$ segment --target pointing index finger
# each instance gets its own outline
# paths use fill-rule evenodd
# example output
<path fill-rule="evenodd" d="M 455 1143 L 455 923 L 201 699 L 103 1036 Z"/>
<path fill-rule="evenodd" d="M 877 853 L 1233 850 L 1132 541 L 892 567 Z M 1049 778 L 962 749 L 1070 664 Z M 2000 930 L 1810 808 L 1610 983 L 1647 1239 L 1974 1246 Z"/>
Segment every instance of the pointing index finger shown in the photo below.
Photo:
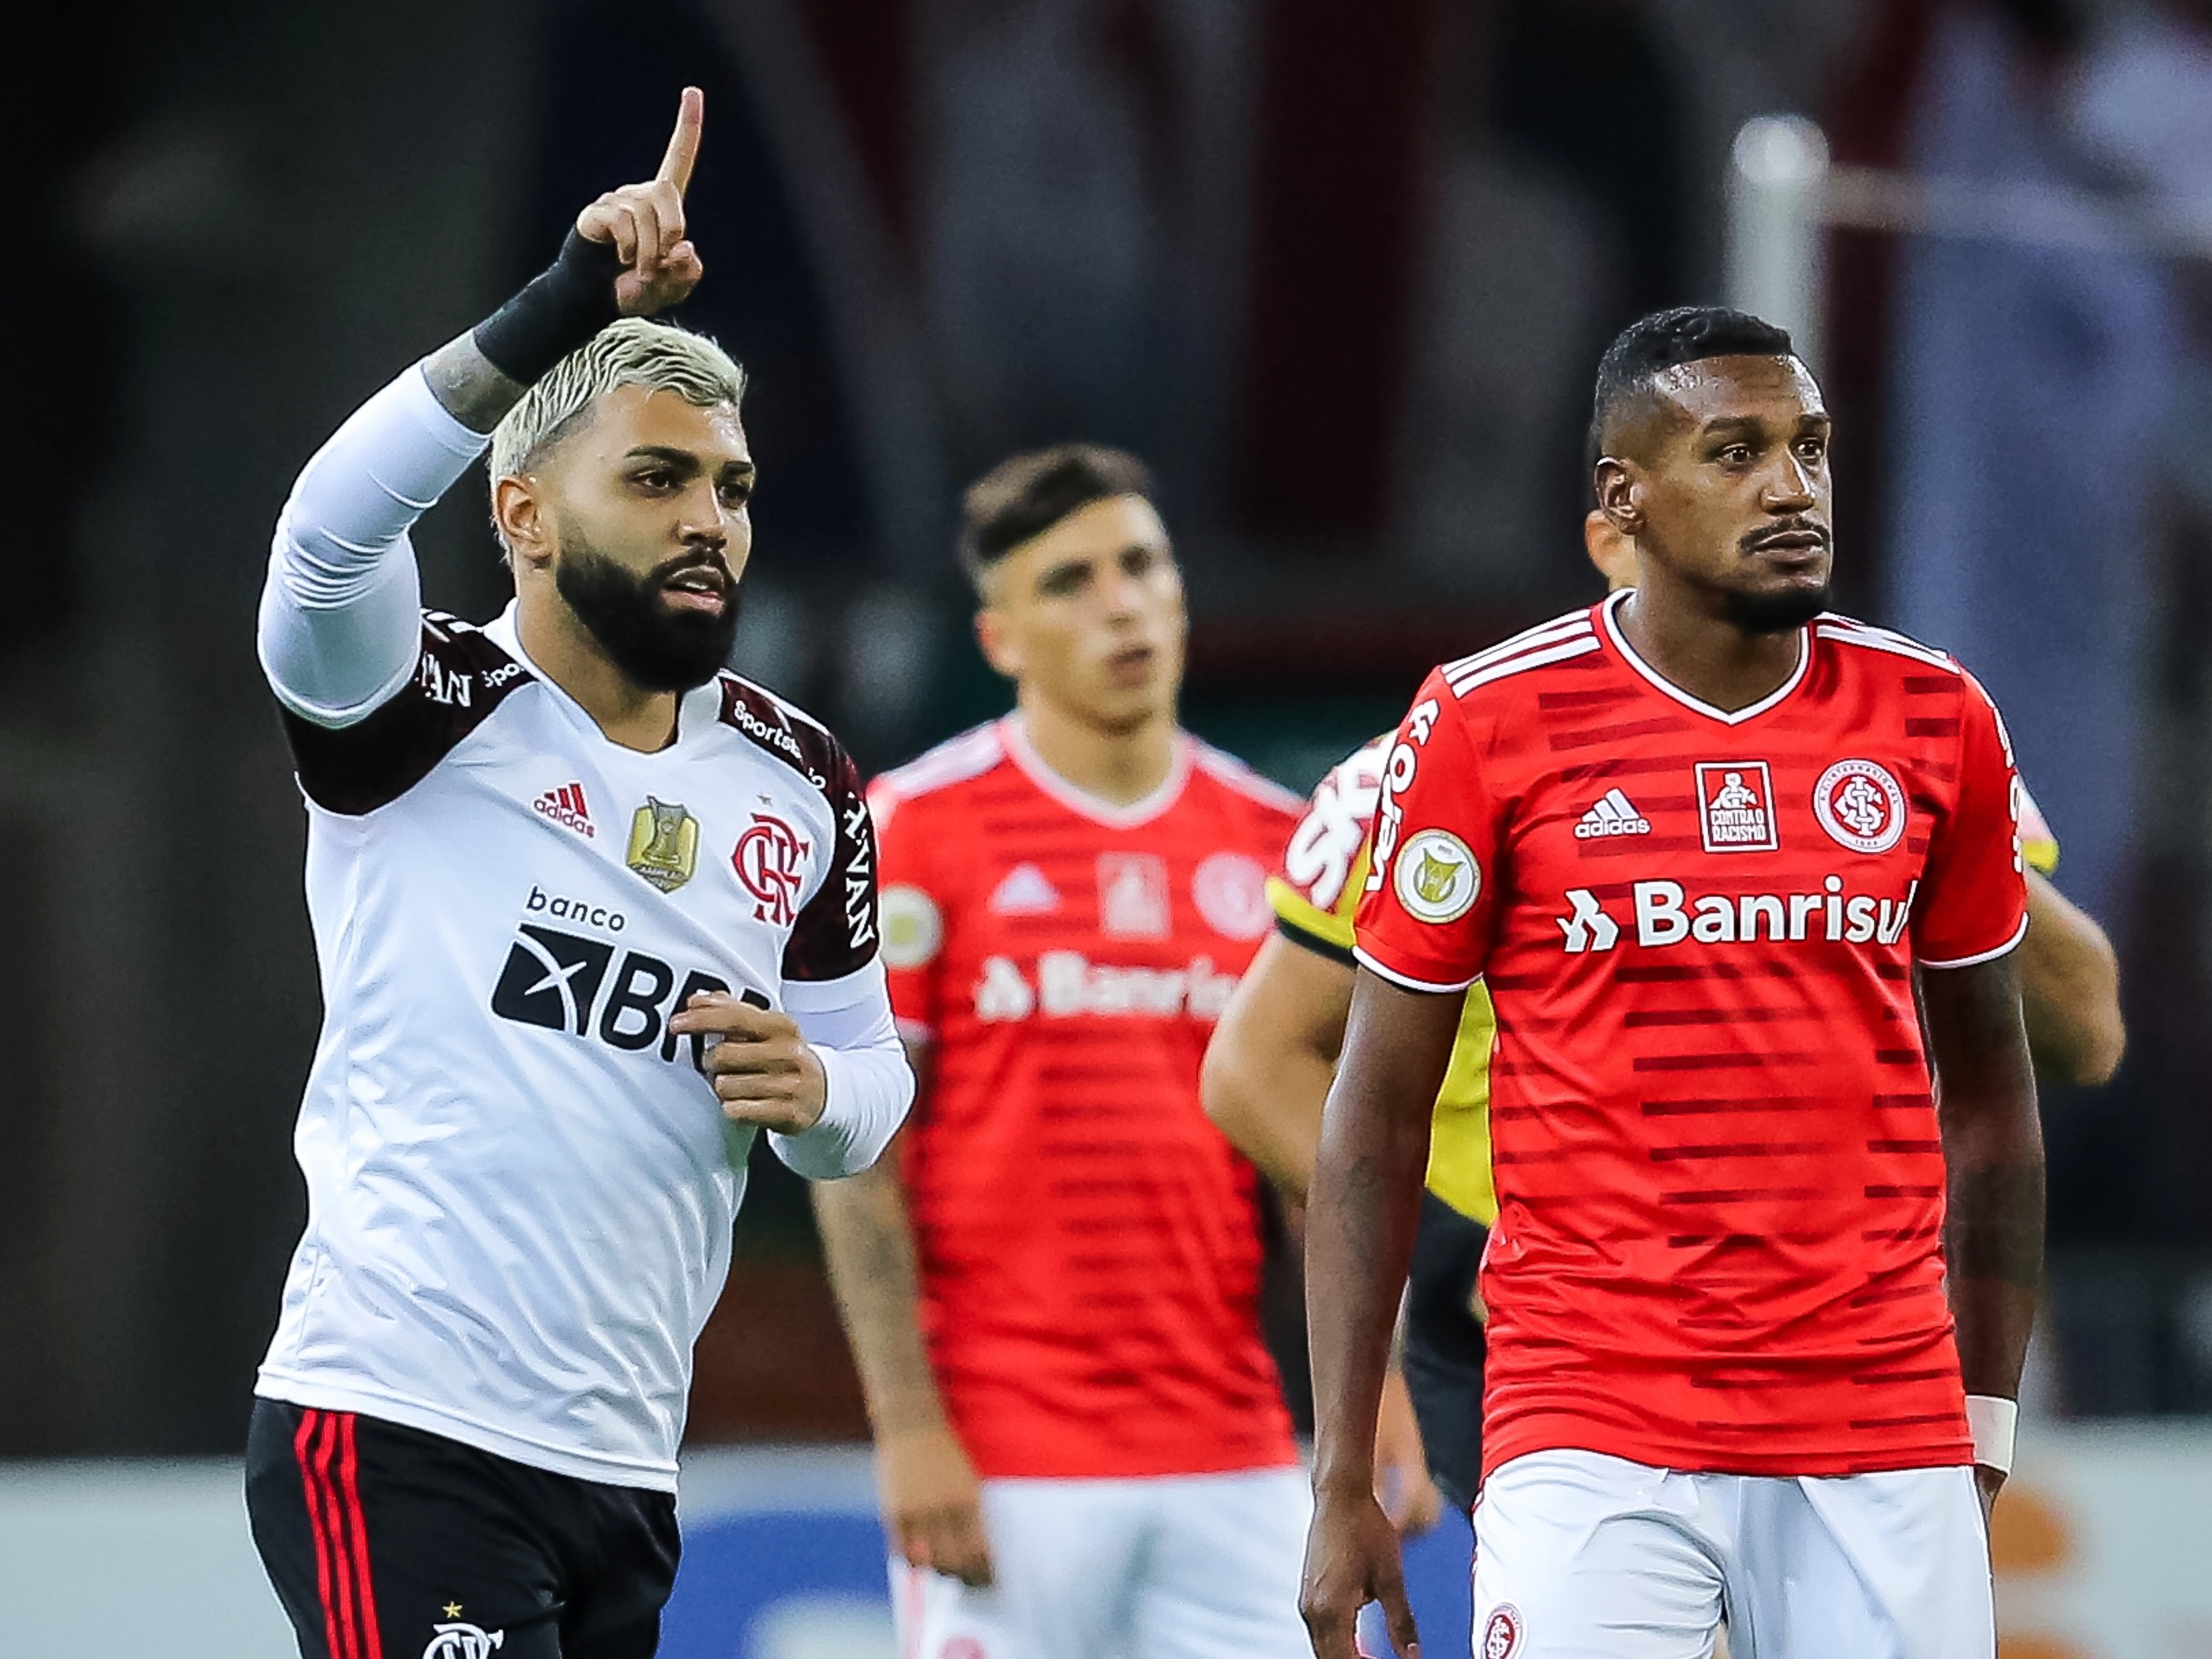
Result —
<path fill-rule="evenodd" d="M 703 94 L 697 87 L 686 87 L 682 93 L 677 122 L 655 179 L 673 183 L 679 194 L 687 190 L 697 153 L 703 119 Z"/>

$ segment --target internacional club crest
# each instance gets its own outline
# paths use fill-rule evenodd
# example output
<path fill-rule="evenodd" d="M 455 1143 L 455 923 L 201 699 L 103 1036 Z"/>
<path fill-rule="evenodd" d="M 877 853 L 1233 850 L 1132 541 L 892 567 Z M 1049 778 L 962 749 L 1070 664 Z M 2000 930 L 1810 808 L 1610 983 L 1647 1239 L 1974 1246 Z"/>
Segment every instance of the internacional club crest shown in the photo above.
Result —
<path fill-rule="evenodd" d="M 1887 852 L 1902 837 L 1908 815 L 1907 796 L 1893 774 L 1877 763 L 1859 757 L 1838 761 L 1822 774 L 1814 790 L 1813 804 L 1816 819 L 1831 838 L 1847 849 L 1869 855 Z"/>
<path fill-rule="evenodd" d="M 625 860 L 627 866 L 662 892 L 671 892 L 686 884 L 695 872 L 700 831 L 698 822 L 681 803 L 665 803 L 649 796 L 633 817 Z"/>
<path fill-rule="evenodd" d="M 1522 1623 L 1518 1609 L 1510 1604 L 1501 1604 L 1493 1612 L 1485 1626 L 1480 1645 L 1477 1650 L 1478 1659 L 1511 1659 L 1522 1645 Z"/>
<path fill-rule="evenodd" d="M 1473 907 L 1480 890 L 1480 870 L 1474 854 L 1462 840 L 1448 830 L 1428 828 L 1409 837 L 1395 854 L 1393 878 L 1396 896 L 1405 910 L 1417 920 L 1439 926 L 1457 921 Z"/>
<path fill-rule="evenodd" d="M 1214 853 L 1198 864 L 1192 880 L 1192 897 L 1203 919 L 1216 931 L 1233 939 L 1248 940 L 1262 937 L 1271 928 L 1273 918 L 1266 896 L 1266 871 L 1256 860 L 1243 854 L 1224 851 Z"/>
<path fill-rule="evenodd" d="M 799 893 L 805 878 L 804 860 L 811 848 L 787 822 L 774 815 L 755 811 L 750 826 L 738 838 L 730 860 L 740 884 L 756 902 L 755 919 L 777 926 L 789 926 L 795 921 Z"/>

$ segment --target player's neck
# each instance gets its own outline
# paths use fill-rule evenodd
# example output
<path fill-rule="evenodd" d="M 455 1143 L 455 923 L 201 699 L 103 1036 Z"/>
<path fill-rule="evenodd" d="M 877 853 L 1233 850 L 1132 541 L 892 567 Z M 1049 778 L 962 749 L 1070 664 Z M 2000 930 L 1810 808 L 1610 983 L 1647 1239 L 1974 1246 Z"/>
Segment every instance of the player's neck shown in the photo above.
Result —
<path fill-rule="evenodd" d="M 617 667 L 584 624 L 564 605 L 532 604 L 527 593 L 517 609 L 517 634 L 525 653 L 541 672 L 587 713 L 611 743 L 641 752 L 655 752 L 675 740 L 678 694 L 641 689 Z"/>
<path fill-rule="evenodd" d="M 1176 728 L 1171 707 L 1133 727 L 1106 729 L 1053 703 L 1024 686 L 1018 695 L 1017 720 L 1036 757 L 1060 779 L 1085 793 L 1119 807 L 1145 800 L 1166 783 L 1175 765 Z"/>
<path fill-rule="evenodd" d="M 1646 585 L 1625 599 L 1616 615 L 1623 635 L 1645 665 L 1680 690 L 1711 707 L 1729 714 L 1757 703 L 1782 688 L 1796 670 L 1802 645 L 1802 629 L 1794 628 L 1780 633 L 1749 633 L 1733 622 L 1701 609 L 1689 596 Z"/>

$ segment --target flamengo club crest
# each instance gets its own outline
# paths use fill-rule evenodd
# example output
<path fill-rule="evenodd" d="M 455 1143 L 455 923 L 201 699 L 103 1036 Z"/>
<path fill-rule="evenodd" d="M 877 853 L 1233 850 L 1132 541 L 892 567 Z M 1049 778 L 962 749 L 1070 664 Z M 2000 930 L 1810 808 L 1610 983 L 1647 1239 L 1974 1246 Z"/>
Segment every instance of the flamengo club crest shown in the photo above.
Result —
<path fill-rule="evenodd" d="M 682 804 L 664 803 L 650 796 L 634 815 L 625 860 L 629 867 L 664 893 L 673 891 L 689 881 L 695 872 L 700 824 Z"/>
<path fill-rule="evenodd" d="M 1772 804 L 1769 763 L 1760 761 L 1699 763 L 1695 767 L 1704 850 L 1709 853 L 1778 850 L 1778 838 Z"/>
<path fill-rule="evenodd" d="M 504 1645 L 504 1630 L 487 1632 L 475 1624 L 459 1622 L 434 1624 L 432 1640 L 424 1650 L 421 1659 L 485 1659 Z"/>
<path fill-rule="evenodd" d="M 1909 811 L 1905 793 L 1892 773 L 1874 761 L 1855 758 L 1838 762 L 1823 772 L 1812 794 L 1814 814 L 1822 829 L 1838 844 L 1857 853 L 1872 855 L 1887 852 L 1901 839 Z"/>
<path fill-rule="evenodd" d="M 798 893 L 805 876 L 802 864 L 810 847 L 787 822 L 773 815 L 755 811 L 750 827 L 740 836 L 731 854 L 731 863 L 740 884 L 756 901 L 755 919 L 776 926 L 788 926 L 795 920 Z"/>

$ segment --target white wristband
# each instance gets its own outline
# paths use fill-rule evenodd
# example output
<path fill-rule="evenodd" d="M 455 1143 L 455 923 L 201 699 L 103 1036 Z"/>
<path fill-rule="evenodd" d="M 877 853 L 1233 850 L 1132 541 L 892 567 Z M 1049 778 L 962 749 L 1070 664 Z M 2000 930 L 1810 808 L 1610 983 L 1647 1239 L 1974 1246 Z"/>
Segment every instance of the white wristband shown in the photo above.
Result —
<path fill-rule="evenodd" d="M 1977 1464 L 2008 1474 L 2013 1462 L 2018 1410 L 2017 1401 L 2002 1397 L 1968 1395 L 1964 1401 Z"/>

